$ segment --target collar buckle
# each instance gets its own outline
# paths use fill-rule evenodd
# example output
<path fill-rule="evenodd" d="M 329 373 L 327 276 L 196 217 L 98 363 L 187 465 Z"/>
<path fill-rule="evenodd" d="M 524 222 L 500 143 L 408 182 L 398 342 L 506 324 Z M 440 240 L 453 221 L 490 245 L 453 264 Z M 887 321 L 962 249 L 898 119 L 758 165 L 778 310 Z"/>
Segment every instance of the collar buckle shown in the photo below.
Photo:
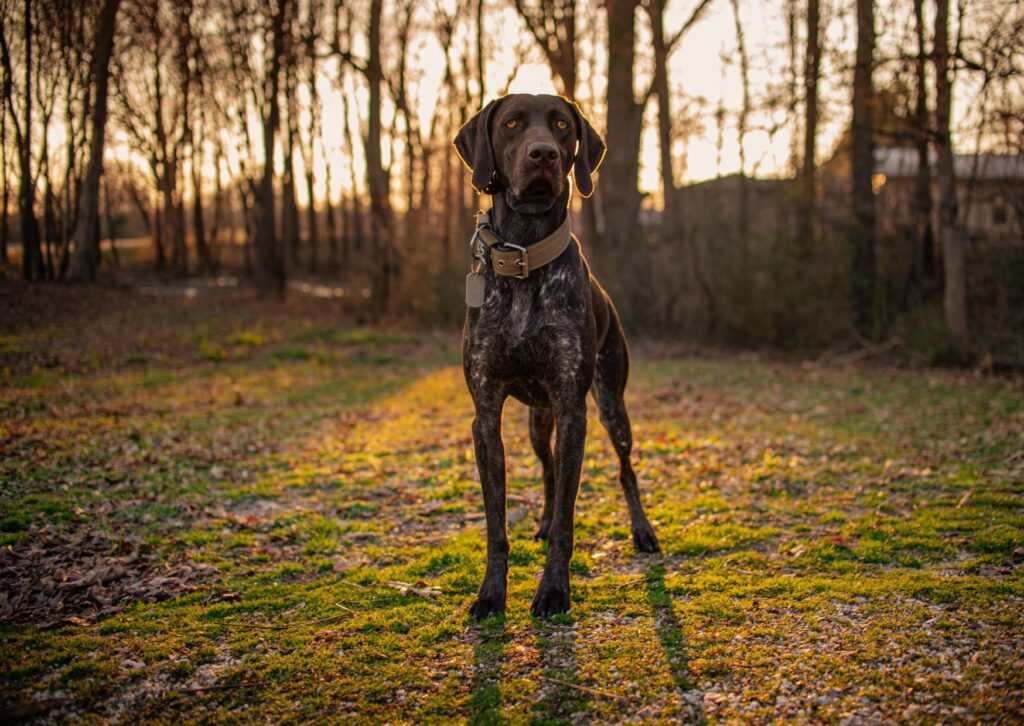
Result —
<path fill-rule="evenodd" d="M 519 258 L 514 260 L 510 261 L 519 268 L 519 273 L 509 275 L 518 279 L 524 279 L 528 278 L 530 269 L 528 251 L 526 247 L 521 246 L 505 241 L 504 240 L 502 247 L 510 248 L 519 252 Z M 504 268 L 506 263 L 505 259 L 498 259 L 497 263 L 499 267 Z"/>

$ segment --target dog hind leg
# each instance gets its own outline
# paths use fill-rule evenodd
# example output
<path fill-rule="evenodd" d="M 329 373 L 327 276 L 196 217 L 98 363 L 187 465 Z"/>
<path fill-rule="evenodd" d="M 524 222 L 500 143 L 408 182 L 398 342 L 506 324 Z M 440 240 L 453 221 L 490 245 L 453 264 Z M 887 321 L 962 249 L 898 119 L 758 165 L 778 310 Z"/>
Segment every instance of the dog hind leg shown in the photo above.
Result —
<path fill-rule="evenodd" d="M 631 464 L 631 453 L 633 444 L 631 426 L 624 400 L 624 392 L 628 374 L 628 353 L 617 314 L 613 311 L 609 329 L 597 359 L 594 384 L 592 389 L 599 411 L 601 423 L 608 433 L 620 461 L 620 481 L 629 510 L 634 546 L 638 552 L 659 552 L 660 548 L 656 535 L 644 511 L 640 498 L 636 477 Z"/>

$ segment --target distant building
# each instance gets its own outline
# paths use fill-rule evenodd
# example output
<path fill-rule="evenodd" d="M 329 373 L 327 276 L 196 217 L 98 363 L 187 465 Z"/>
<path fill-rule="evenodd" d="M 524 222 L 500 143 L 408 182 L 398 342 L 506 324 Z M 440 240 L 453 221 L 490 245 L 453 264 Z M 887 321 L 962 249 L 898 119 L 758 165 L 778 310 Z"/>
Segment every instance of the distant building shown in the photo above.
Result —
<path fill-rule="evenodd" d="M 976 244 L 980 247 L 1024 246 L 1024 155 L 955 155 L 954 166 L 960 217 L 969 244 Z M 915 149 L 893 147 L 877 149 L 875 153 L 876 162 L 873 183 L 878 203 L 877 216 L 882 237 L 897 234 L 914 227 L 914 189 L 918 166 L 918 155 Z M 932 181 L 932 200 L 937 199 L 935 184 L 935 153 L 931 152 L 928 160 Z M 937 215 L 937 207 L 932 212 Z"/>

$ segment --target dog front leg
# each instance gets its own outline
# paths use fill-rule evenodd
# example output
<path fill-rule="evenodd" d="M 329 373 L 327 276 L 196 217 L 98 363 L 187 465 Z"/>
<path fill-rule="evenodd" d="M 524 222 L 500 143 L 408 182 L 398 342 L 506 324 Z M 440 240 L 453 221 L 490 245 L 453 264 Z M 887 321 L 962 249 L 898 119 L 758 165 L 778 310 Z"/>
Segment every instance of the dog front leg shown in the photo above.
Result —
<path fill-rule="evenodd" d="M 499 400 L 485 403 L 478 402 L 472 429 L 476 460 L 483 492 L 486 519 L 487 541 L 486 572 L 476 600 L 470 608 L 470 616 L 477 619 L 504 612 L 506 605 L 508 559 L 509 545 L 506 530 L 506 478 L 504 452 L 501 434 L 501 413 L 503 401 Z"/>
<path fill-rule="evenodd" d="M 570 606 L 569 566 L 574 546 L 574 512 L 579 486 L 587 427 L 585 397 L 569 406 L 559 409 L 556 414 L 555 485 L 551 524 L 549 532 L 549 547 L 546 564 L 541 582 L 532 604 L 531 613 L 539 618 L 569 611 Z"/>

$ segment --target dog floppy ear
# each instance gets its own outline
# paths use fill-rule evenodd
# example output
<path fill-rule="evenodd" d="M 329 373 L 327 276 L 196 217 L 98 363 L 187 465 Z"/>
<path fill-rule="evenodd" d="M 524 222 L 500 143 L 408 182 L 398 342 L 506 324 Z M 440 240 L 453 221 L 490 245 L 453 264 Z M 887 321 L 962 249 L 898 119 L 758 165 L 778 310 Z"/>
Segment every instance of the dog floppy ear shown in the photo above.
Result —
<path fill-rule="evenodd" d="M 594 189 L 593 182 L 591 176 L 599 167 L 605 155 L 606 147 L 602 138 L 591 125 L 575 102 L 567 101 L 576 118 L 579 143 L 573 166 L 573 172 L 576 188 L 583 197 L 590 197 Z"/>
<path fill-rule="evenodd" d="M 490 126 L 494 111 L 500 103 L 499 99 L 490 102 L 461 127 L 454 141 L 454 145 L 461 159 L 472 172 L 471 184 L 479 193 L 488 193 L 495 171 L 495 161 L 490 136 Z"/>

